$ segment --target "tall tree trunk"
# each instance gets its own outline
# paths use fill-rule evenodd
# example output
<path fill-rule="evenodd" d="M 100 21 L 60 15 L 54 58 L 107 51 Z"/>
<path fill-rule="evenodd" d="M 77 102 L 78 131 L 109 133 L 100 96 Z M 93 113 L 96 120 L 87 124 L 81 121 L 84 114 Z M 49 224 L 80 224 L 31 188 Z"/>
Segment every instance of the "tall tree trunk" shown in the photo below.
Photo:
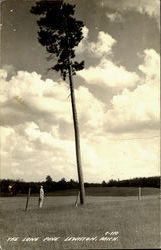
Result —
<path fill-rule="evenodd" d="M 74 128 L 75 140 L 76 157 L 77 165 L 78 175 L 80 191 L 80 203 L 82 206 L 85 202 L 85 193 L 83 177 L 81 161 L 80 141 L 79 134 L 79 129 L 77 115 L 76 105 L 75 100 L 75 96 L 73 84 L 71 72 L 71 66 L 69 62 L 69 69 L 68 67 L 69 77 L 70 88 L 71 98 L 72 109 L 73 117 Z"/>

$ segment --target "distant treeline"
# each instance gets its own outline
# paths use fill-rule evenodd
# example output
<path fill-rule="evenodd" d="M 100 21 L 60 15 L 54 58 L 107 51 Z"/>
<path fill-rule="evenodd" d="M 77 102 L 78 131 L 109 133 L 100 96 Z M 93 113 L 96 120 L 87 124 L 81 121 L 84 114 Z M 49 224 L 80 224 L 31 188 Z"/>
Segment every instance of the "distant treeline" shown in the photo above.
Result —
<path fill-rule="evenodd" d="M 106 186 L 113 187 L 113 186 L 120 187 L 150 187 L 159 188 L 160 186 L 160 177 L 158 176 L 154 176 L 156 177 L 148 177 L 136 178 L 124 180 L 114 180 L 112 179 L 107 183 L 103 181 L 102 184 L 102 186 Z"/>
<path fill-rule="evenodd" d="M 46 180 L 47 181 L 39 182 L 26 182 L 22 180 L 20 180 L 4 179 L 0 180 L 0 191 L 1 195 L 6 194 L 11 195 L 22 194 L 26 194 L 30 186 L 32 193 L 38 193 L 40 189 L 40 185 L 43 185 L 45 192 L 52 192 L 60 190 L 74 189 L 78 189 L 79 187 L 78 182 L 71 179 L 70 181 L 66 181 L 64 177 L 59 181 L 53 181 L 51 177 L 47 175 Z M 124 180 L 114 180 L 112 179 L 107 182 L 106 181 L 102 181 L 102 183 L 85 183 L 85 187 L 150 187 L 159 188 L 160 186 L 160 178 L 161 177 L 157 176 L 156 177 L 136 178 Z"/>

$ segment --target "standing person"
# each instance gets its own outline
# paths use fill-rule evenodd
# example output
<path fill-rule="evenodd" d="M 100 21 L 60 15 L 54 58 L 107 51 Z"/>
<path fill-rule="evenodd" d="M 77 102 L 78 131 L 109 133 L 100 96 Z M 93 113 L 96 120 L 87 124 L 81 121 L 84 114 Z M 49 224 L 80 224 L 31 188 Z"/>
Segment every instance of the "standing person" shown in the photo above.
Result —
<path fill-rule="evenodd" d="M 44 199 L 44 193 L 43 186 L 40 186 L 40 190 L 39 203 L 39 208 L 42 208 L 43 203 Z"/>

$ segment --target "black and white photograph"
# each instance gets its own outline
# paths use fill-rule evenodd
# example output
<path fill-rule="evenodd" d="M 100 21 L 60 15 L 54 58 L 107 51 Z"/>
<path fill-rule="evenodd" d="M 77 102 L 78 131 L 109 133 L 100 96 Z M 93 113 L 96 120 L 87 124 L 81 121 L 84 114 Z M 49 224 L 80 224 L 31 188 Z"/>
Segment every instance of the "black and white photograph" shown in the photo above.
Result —
<path fill-rule="evenodd" d="M 0 250 L 111 249 L 160 249 L 160 203 L 161 199 L 160 182 L 160 0 L 0 0 L 0 189 Z"/>

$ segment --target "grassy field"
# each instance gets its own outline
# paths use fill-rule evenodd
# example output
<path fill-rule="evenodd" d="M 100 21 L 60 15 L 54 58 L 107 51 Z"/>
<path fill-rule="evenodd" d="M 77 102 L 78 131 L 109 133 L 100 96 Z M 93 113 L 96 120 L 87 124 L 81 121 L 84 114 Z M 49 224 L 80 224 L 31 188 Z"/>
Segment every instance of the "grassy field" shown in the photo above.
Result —
<path fill-rule="evenodd" d="M 127 196 L 121 197 L 115 196 L 111 197 L 87 196 L 85 205 L 76 207 L 74 205 L 76 197 L 72 196 L 66 196 L 46 197 L 43 208 L 38 210 L 38 197 L 30 197 L 28 212 L 24 211 L 26 201 L 26 197 L 8 197 L 0 198 L 1 209 L 0 210 L 0 219 L 1 229 L 0 233 L 2 249 L 8 250 L 12 249 L 16 250 L 43 249 L 86 249 L 123 249 L 136 248 L 138 249 L 147 248 L 151 249 L 160 247 L 159 238 L 160 227 L 159 223 L 160 209 L 160 200 L 158 195 L 145 195 L 140 202 L 136 196 Z M 15 241 L 8 241 L 9 237 L 20 237 Z M 67 237 L 75 237 L 75 241 L 67 241 Z M 30 237 L 28 242 L 26 237 Z M 40 237 L 35 241 L 35 237 Z M 53 237 L 61 237 L 57 239 Z M 77 237 L 85 237 L 84 239 Z"/>

